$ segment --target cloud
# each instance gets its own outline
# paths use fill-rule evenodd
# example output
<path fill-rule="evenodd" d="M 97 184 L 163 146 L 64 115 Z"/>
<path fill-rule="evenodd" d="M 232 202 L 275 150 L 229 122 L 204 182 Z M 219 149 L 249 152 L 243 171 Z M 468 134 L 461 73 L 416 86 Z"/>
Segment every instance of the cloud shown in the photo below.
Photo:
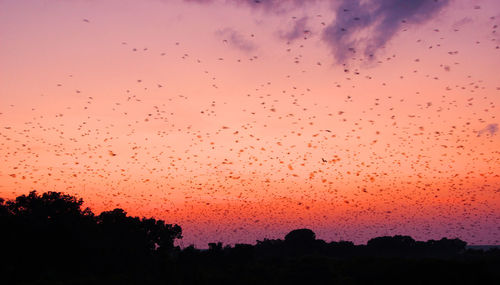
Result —
<path fill-rule="evenodd" d="M 489 124 L 483 129 L 478 132 L 478 136 L 481 136 L 482 134 L 487 132 L 488 133 L 492 136 L 499 131 L 499 124 L 497 123 L 492 123 L 494 124 Z"/>
<path fill-rule="evenodd" d="M 451 0 L 287 0 L 183 0 L 187 2 L 203 4 L 218 3 L 225 3 L 244 6 L 253 9 L 271 13 L 278 15 L 298 9 L 304 9 L 320 2 L 331 4 L 336 17 L 323 31 L 322 40 L 326 43 L 335 59 L 339 63 L 346 63 L 353 55 L 375 59 L 375 54 L 389 42 L 403 26 L 421 24 L 435 17 L 445 7 L 449 4 Z M 289 41 L 302 37 L 306 27 L 308 18 L 304 17 L 296 22 L 292 30 L 287 33 L 279 33 L 280 37 Z"/>
<path fill-rule="evenodd" d="M 253 43 L 246 39 L 245 38 L 242 34 L 235 30 L 231 28 L 227 28 L 220 30 L 216 31 L 216 35 L 217 35 L 223 38 L 229 44 L 233 47 L 234 47 L 245 52 L 249 52 L 253 51 L 257 48 L 256 47 Z"/>
<path fill-rule="evenodd" d="M 282 32 L 280 33 L 280 37 L 290 42 L 291 42 L 297 39 L 302 38 L 309 36 L 311 32 L 307 25 L 308 19 L 308 17 L 303 17 L 296 21 L 295 22 L 294 27 L 289 31 L 284 33 Z"/>
<path fill-rule="evenodd" d="M 280 14 L 299 7 L 306 6 L 313 4 L 318 1 L 314 0 L 183 0 L 186 2 L 198 3 L 203 4 L 207 4 L 217 2 L 219 2 L 240 5 L 244 5 L 251 8 L 265 11 L 266 12 L 271 12 Z"/>
<path fill-rule="evenodd" d="M 386 44 L 389 40 L 393 38 L 402 25 L 417 24 L 421 24 L 431 19 L 444 7 L 449 3 L 449 0 L 341 0 L 336 2 L 340 4 L 335 7 L 336 11 L 336 17 L 332 23 L 324 30 L 323 39 L 329 46 L 337 62 L 342 63 L 346 62 L 353 54 L 374 58 L 376 52 Z"/>
<path fill-rule="evenodd" d="M 473 22 L 473 20 L 472 19 L 468 17 L 465 17 L 460 20 L 456 21 L 452 26 L 453 29 L 457 30 L 468 24 Z"/>

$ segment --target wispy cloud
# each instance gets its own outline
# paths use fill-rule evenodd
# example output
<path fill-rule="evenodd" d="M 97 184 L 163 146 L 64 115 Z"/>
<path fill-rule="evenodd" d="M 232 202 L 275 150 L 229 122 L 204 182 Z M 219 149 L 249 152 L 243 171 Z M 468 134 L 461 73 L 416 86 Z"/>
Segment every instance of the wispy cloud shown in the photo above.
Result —
<path fill-rule="evenodd" d="M 287 32 L 282 32 L 280 33 L 280 37 L 290 42 L 291 42 L 297 39 L 306 37 L 310 35 L 311 31 L 308 27 L 308 17 L 306 16 L 295 21 L 293 28 Z"/>
<path fill-rule="evenodd" d="M 499 124 L 497 123 L 492 123 L 494 124 L 489 124 L 484 128 L 478 132 L 478 136 L 480 136 L 484 133 L 488 133 L 492 136 L 499 131 Z"/>
<path fill-rule="evenodd" d="M 228 44 L 232 47 L 233 47 L 245 52 L 250 52 L 255 50 L 256 49 L 256 45 L 254 44 L 243 35 L 237 31 L 231 28 L 227 28 L 220 30 L 216 31 L 216 35 L 220 37 Z"/>
<path fill-rule="evenodd" d="M 190 2 L 203 4 L 207 4 L 217 2 L 222 2 L 230 4 L 243 5 L 255 9 L 262 10 L 268 12 L 279 13 L 283 13 L 292 9 L 293 9 L 314 4 L 318 0 L 183 0 L 186 2 Z"/>

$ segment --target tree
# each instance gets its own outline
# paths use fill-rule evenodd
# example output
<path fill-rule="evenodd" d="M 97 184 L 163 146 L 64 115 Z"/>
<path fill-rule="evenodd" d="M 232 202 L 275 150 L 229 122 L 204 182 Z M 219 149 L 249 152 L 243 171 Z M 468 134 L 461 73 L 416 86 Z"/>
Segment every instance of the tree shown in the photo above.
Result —
<path fill-rule="evenodd" d="M 286 235 L 285 238 L 285 242 L 289 243 L 298 244 L 311 243 L 315 241 L 316 239 L 315 233 L 312 230 L 308 229 L 295 229 L 297 230 L 293 230 Z"/>
<path fill-rule="evenodd" d="M 129 217 L 123 209 L 116 209 L 102 213 L 96 217 L 89 208 L 83 208 L 83 200 L 60 192 L 47 192 L 39 195 L 35 190 L 26 195 L 22 195 L 12 200 L 6 201 L 0 198 L 0 223 L 2 234 L 0 238 L 1 265 L 2 271 L 13 278 L 25 278 L 29 277 L 21 272 L 28 272 L 36 278 L 49 278 L 45 275 L 74 274 L 81 271 L 102 274 L 128 274 L 132 272 L 140 272 L 141 276 L 151 276 L 153 270 L 157 270 L 165 264 L 160 260 L 166 260 L 174 247 L 174 240 L 182 238 L 182 230 L 180 226 L 167 224 L 162 220 L 147 218 Z"/>

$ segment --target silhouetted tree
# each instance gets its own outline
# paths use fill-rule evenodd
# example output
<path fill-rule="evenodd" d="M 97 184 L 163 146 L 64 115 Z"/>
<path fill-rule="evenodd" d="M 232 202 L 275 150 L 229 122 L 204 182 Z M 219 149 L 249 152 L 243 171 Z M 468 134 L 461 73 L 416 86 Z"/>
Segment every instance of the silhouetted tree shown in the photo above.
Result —
<path fill-rule="evenodd" d="M 316 240 L 316 236 L 314 232 L 312 230 L 308 229 L 297 229 L 288 233 L 285 237 L 285 242 L 291 244 L 311 244 Z"/>
<path fill-rule="evenodd" d="M 34 191 L 11 200 L 0 199 L 0 266 L 1 284 L 288 284 L 492 284 L 500 279 L 500 250 L 465 250 L 466 243 L 458 239 L 415 241 L 412 237 L 399 235 L 373 238 L 365 245 L 355 245 L 349 241 L 328 242 L 318 239 L 313 231 L 308 229 L 293 230 L 282 239 L 257 241 L 256 245 L 237 244 L 233 247 L 218 242 L 210 243 L 207 250 L 200 250 L 192 246 L 182 249 L 174 246 L 174 240 L 182 238 L 182 229 L 177 225 L 170 225 L 161 220 L 128 216 L 124 209 L 115 209 L 95 215 L 87 208 L 82 207 L 83 201 L 72 196 L 57 192 L 38 193 Z"/>
<path fill-rule="evenodd" d="M 414 253 L 416 249 L 416 243 L 414 239 L 409 236 L 396 235 L 392 237 L 387 236 L 374 238 L 367 242 L 367 248 L 373 253 L 378 255 L 391 256 L 406 256 L 410 255 Z"/>
<path fill-rule="evenodd" d="M 290 255 L 295 255 L 293 256 L 299 255 L 310 254 L 319 249 L 320 242 L 316 240 L 316 235 L 312 230 L 308 229 L 299 229 L 289 232 L 285 237 L 285 246 Z"/>
<path fill-rule="evenodd" d="M 425 243 L 426 250 L 430 255 L 443 257 L 448 256 L 448 257 L 457 255 L 464 252 L 466 247 L 467 243 L 457 238 L 455 239 L 442 238 L 442 239 L 437 241 L 435 240 L 430 240 Z"/>
<path fill-rule="evenodd" d="M 167 259 L 174 248 L 174 240 L 182 237 L 181 228 L 177 225 L 170 225 L 161 220 L 132 217 L 128 217 L 122 209 L 102 213 L 96 217 L 89 208 L 82 208 L 83 200 L 70 195 L 57 192 L 49 192 L 39 195 L 35 190 L 26 195 L 22 195 L 13 200 L 0 200 L 0 223 L 2 230 L 0 249 L 2 256 L 1 264 L 3 272 L 7 274 L 12 281 L 29 277 L 35 280 L 51 279 L 51 274 L 76 276 L 82 272 L 93 272 L 97 274 L 118 274 L 135 272 L 150 273 L 153 263 L 161 265 L 159 261 Z M 27 271 L 31 273 L 27 275 L 22 273 Z"/>

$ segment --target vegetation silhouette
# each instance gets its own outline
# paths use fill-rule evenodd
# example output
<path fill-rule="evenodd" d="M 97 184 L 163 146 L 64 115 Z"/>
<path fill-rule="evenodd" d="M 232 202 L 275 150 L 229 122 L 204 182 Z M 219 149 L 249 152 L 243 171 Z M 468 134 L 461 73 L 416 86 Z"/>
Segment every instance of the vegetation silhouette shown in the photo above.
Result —
<path fill-rule="evenodd" d="M 183 249 L 174 245 L 175 240 L 183 238 L 181 227 L 150 218 L 129 217 L 123 209 L 116 209 L 96 215 L 88 208 L 82 208 L 83 200 L 58 192 L 48 192 L 40 195 L 35 191 L 12 200 L 0 199 L 0 271 L 2 284 L 439 284 L 491 284 L 500 280 L 500 249 L 494 248 L 486 251 L 467 249 L 465 241 L 444 238 L 440 240 L 416 241 L 408 236 L 388 236 L 372 238 L 366 245 L 355 245 L 350 241 L 328 242 L 317 239 L 314 232 L 309 229 L 294 229 L 282 239 L 257 241 L 255 245 L 246 244 L 224 245 L 220 242 L 210 243 L 208 250 L 200 250 L 191 245 Z"/>

